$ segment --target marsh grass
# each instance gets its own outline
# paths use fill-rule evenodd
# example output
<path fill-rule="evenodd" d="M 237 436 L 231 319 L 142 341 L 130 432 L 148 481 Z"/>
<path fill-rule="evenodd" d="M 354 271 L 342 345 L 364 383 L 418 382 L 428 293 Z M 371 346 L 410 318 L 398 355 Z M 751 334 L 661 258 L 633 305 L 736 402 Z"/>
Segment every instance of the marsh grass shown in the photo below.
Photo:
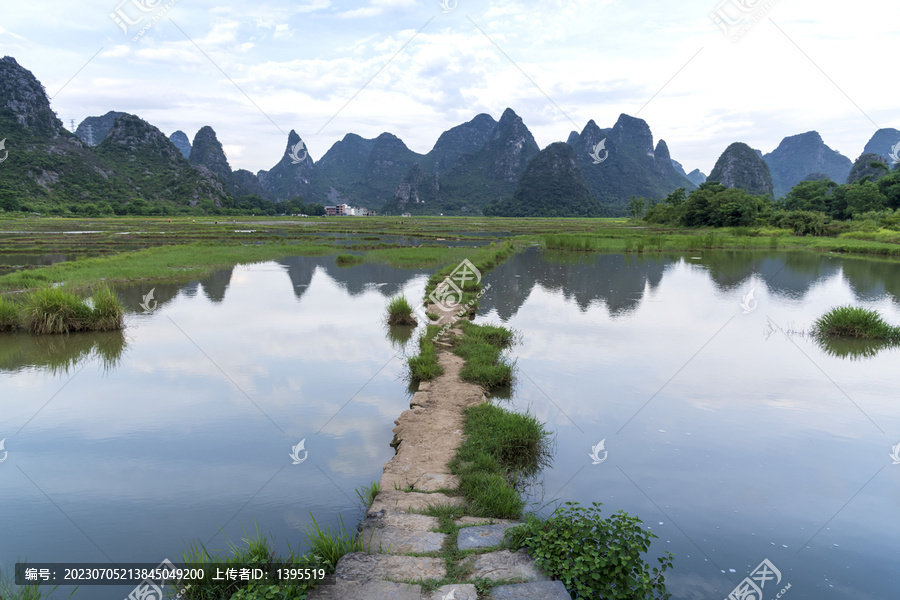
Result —
<path fill-rule="evenodd" d="M 529 414 L 516 413 L 488 402 L 465 409 L 464 440 L 450 464 L 451 469 L 460 479 L 460 490 L 467 502 L 467 515 L 498 518 L 518 518 L 521 514 L 524 504 L 517 488 L 523 480 L 534 475 L 544 467 L 550 464 L 551 454 L 549 434 L 535 417 Z"/>
<path fill-rule="evenodd" d="M 336 264 L 340 267 L 345 267 L 354 266 L 363 263 L 365 260 L 365 258 L 361 256 L 347 253 L 343 253 L 337 255 L 335 259 Z"/>
<path fill-rule="evenodd" d="M 816 337 L 823 338 L 832 337 L 879 341 L 895 344 L 900 343 L 900 327 L 893 326 L 884 321 L 877 311 L 848 305 L 833 308 L 818 319 L 813 326 L 813 333 Z"/>
<path fill-rule="evenodd" d="M 410 373 L 410 376 L 413 381 L 426 381 L 431 380 L 443 374 L 444 370 L 437 360 L 437 351 L 434 340 L 435 336 L 440 332 L 441 327 L 434 325 L 428 325 L 419 340 L 419 353 L 417 356 L 409 357 L 407 361 Z"/>
<path fill-rule="evenodd" d="M 26 295 L 23 304 L 21 317 L 24 327 L 32 333 L 41 334 L 55 334 L 82 331 L 108 331 L 120 329 L 124 326 L 124 309 L 115 294 L 105 285 L 96 286 L 90 298 L 82 298 L 70 291 L 59 287 L 49 287 L 36 289 Z"/>
<path fill-rule="evenodd" d="M 464 335 L 451 337 L 453 352 L 466 361 L 460 373 L 461 379 L 481 385 L 488 389 L 511 385 L 514 365 L 501 353 L 514 342 L 514 334 L 506 328 L 488 325 L 478 325 L 465 321 L 460 326 Z"/>
<path fill-rule="evenodd" d="M 388 325 L 414 325 L 418 323 L 414 316 L 412 307 L 405 296 L 399 295 L 390 299 L 387 310 L 388 312 Z"/>
<path fill-rule="evenodd" d="M 22 326 L 18 308 L 15 302 L 0 295 L 0 333 L 5 332 L 11 332 L 18 331 Z"/>

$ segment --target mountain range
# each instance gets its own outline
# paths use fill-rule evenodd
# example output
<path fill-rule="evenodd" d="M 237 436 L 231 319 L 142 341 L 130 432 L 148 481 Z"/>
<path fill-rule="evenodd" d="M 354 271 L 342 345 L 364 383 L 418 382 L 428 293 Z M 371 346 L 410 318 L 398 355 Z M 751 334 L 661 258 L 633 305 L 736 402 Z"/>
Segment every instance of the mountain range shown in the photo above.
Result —
<path fill-rule="evenodd" d="M 688 174 L 670 155 L 666 141 L 655 141 L 645 120 L 622 114 L 612 127 L 602 128 L 591 119 L 580 132 L 572 131 L 566 140 L 540 149 L 521 117 L 508 107 L 497 120 L 483 113 L 442 133 L 428 153 L 422 155 L 408 148 L 401 139 L 387 131 L 371 140 L 349 132 L 317 161 L 310 156 L 300 135 L 291 129 L 281 159 L 272 168 L 255 173 L 232 168 L 213 128 L 204 125 L 191 140 L 182 130 L 168 136 L 137 116 L 115 111 L 84 119 L 73 133 L 66 130 L 51 108 L 41 82 L 11 57 L 0 58 L 0 137 L 5 138 L 9 155 L 0 168 L 0 208 L 97 205 L 100 212 L 135 213 L 173 207 L 228 208 L 251 198 L 253 207 L 299 198 L 304 202 L 328 205 L 344 203 L 392 214 L 624 215 L 631 197 L 660 198 L 681 187 L 692 190 L 708 178 L 697 169 Z M 778 198 L 803 179 L 826 177 L 843 184 L 851 174 L 852 160 L 829 148 L 816 131 L 786 137 L 775 150 L 765 155 L 744 145 L 728 147 L 708 179 Z M 892 165 L 900 147 L 900 130 L 879 129 L 864 150 Z"/>

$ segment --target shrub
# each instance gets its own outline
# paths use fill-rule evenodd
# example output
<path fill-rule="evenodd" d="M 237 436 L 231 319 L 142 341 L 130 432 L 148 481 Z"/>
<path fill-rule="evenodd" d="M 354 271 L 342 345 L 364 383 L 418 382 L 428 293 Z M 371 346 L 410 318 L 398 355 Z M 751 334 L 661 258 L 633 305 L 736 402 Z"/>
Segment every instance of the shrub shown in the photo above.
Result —
<path fill-rule="evenodd" d="M 548 574 L 559 579 L 576 598 L 602 598 L 606 600 L 646 600 L 671 598 L 666 591 L 664 573 L 673 566 L 673 556 L 670 552 L 656 559 L 661 566 L 650 568 L 640 554 L 648 552 L 652 539 L 659 537 L 643 529 L 641 520 L 622 511 L 617 512 L 607 519 L 600 518 L 600 503 L 593 503 L 590 509 L 573 502 L 567 502 L 564 507 L 560 507 L 546 520 L 530 517 L 525 524 L 510 530 L 512 548 L 529 548 L 538 566 Z"/>

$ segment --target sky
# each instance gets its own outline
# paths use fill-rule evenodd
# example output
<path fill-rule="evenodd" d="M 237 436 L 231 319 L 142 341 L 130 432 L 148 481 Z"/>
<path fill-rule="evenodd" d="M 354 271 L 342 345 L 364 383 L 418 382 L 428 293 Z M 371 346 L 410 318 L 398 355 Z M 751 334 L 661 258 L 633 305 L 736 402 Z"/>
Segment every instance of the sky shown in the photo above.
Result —
<path fill-rule="evenodd" d="M 646 120 L 656 140 L 665 139 L 674 160 L 708 174 L 725 147 L 738 140 L 769 153 L 785 137 L 816 129 L 828 145 L 854 161 L 877 128 L 900 127 L 900 93 L 894 75 L 900 38 L 900 2 L 861 0 L 686 0 L 676 3 L 653 0 L 500 0 L 475 3 L 471 0 L 265 0 L 226 3 L 219 0 L 84 0 L 80 2 L 0 0 L 0 55 L 11 55 L 44 84 L 53 108 L 66 125 L 113 110 L 136 114 L 168 134 L 180 129 L 191 139 L 204 124 L 214 127 L 232 167 L 256 171 L 273 167 L 284 155 L 289 130 L 297 130 L 315 161 L 350 131 L 369 139 L 390 131 L 416 152 L 427 153 L 442 132 L 485 112 L 497 119 L 508 106 L 521 116 L 542 149 L 593 120 L 602 128 L 611 127 L 622 112 Z"/>

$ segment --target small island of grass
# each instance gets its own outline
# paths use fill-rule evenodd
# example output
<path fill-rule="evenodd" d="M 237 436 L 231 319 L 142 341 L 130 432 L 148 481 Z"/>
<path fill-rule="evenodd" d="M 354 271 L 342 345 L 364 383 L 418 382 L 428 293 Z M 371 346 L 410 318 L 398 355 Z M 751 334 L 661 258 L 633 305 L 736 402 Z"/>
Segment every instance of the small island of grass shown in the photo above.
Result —
<path fill-rule="evenodd" d="M 851 338 L 861 340 L 879 341 L 894 344 L 900 343 L 900 327 L 891 325 L 885 321 L 877 311 L 848 305 L 833 308 L 817 320 L 813 328 L 813 334 L 820 338 Z"/>

